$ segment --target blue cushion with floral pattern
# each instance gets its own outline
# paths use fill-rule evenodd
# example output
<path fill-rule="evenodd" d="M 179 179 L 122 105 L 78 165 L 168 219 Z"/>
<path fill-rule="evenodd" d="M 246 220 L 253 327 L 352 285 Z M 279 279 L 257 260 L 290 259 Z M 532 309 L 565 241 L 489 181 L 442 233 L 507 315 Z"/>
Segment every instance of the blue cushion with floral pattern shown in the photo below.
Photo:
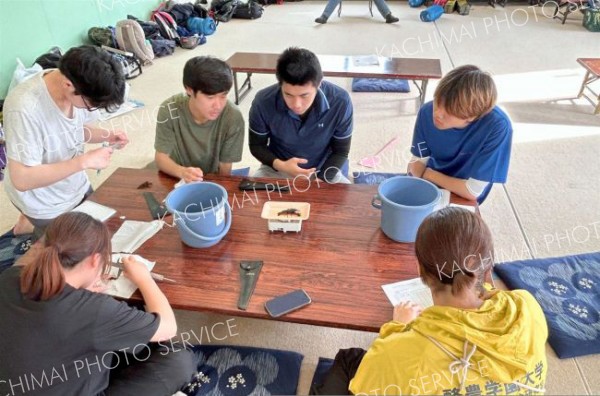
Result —
<path fill-rule="evenodd" d="M 16 260 L 28 251 L 32 244 L 33 234 L 27 234 L 15 236 L 11 230 L 0 237 L 0 273 L 14 264 Z"/>
<path fill-rule="evenodd" d="M 497 265 L 494 270 L 510 289 L 526 289 L 534 295 L 544 311 L 549 327 L 549 343 L 560 358 L 568 358 L 596 353 L 600 353 L 600 252 L 553 258 L 516 261 Z"/>
<path fill-rule="evenodd" d="M 183 389 L 184 393 L 190 396 L 207 395 L 242 396 L 251 395 L 296 395 L 297 388 L 303 355 L 295 352 L 251 347 L 212 345 L 196 345 L 192 349 L 199 359 L 197 371 L 192 382 Z"/>
<path fill-rule="evenodd" d="M 368 78 L 354 78 L 352 81 L 352 92 L 401 92 L 405 93 L 410 92 L 409 80 L 399 79 L 390 79 Z"/>

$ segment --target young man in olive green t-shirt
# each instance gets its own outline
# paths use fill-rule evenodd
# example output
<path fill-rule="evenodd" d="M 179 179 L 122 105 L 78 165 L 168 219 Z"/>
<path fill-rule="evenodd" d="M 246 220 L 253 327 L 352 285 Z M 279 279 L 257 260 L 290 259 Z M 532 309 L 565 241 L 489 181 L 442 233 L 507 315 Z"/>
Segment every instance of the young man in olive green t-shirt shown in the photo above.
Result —
<path fill-rule="evenodd" d="M 231 173 L 232 163 L 240 161 L 242 156 L 244 135 L 244 120 L 238 108 L 226 98 L 232 86 L 232 71 L 224 61 L 209 56 L 201 56 L 189 59 L 184 68 L 183 83 L 187 94 L 178 94 L 163 102 L 158 112 L 155 145 L 155 160 L 159 169 L 168 174 L 185 180 L 185 182 L 202 181 L 205 173 L 216 173 L 227 176 Z"/>

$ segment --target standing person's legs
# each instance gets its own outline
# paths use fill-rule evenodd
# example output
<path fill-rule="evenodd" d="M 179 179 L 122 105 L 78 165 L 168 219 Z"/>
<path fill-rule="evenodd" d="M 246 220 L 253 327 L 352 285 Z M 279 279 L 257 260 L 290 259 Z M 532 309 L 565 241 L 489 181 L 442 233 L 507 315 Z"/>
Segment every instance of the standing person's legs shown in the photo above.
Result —
<path fill-rule="evenodd" d="M 111 370 L 109 386 L 105 391 L 105 396 L 160 396 L 171 395 L 190 382 L 197 367 L 197 363 L 192 352 L 185 349 L 174 351 L 158 344 L 149 344 L 150 349 L 139 347 L 135 350 L 136 354 L 119 353 L 119 365 Z"/>
<path fill-rule="evenodd" d="M 348 349 L 340 349 L 336 355 L 333 365 L 324 378 L 322 383 L 313 385 L 310 390 L 310 395 L 346 395 L 350 394 L 348 390 L 350 380 L 354 377 L 366 351 L 361 348 L 352 348 Z"/>
<path fill-rule="evenodd" d="M 386 3 L 385 0 L 373 0 L 377 8 L 381 15 L 385 18 L 387 24 L 388 23 L 392 23 L 397 22 L 400 20 L 398 18 L 393 16 L 390 9 Z"/>
<path fill-rule="evenodd" d="M 19 213 L 19 216 L 17 221 L 13 229 L 14 236 L 15 235 L 20 235 L 33 233 L 34 229 L 34 227 L 28 219 L 21 213 Z"/>
<path fill-rule="evenodd" d="M 328 2 L 321 16 L 316 19 L 315 18 L 315 22 L 320 23 L 326 23 L 327 20 L 330 16 L 335 10 L 338 5 L 340 4 L 341 0 L 328 0 Z"/>
<path fill-rule="evenodd" d="M 33 239 L 37 241 L 39 239 L 44 235 L 45 230 L 48 226 L 54 219 L 38 219 L 32 218 L 26 215 L 22 214 L 33 226 L 33 235 L 34 235 Z"/>

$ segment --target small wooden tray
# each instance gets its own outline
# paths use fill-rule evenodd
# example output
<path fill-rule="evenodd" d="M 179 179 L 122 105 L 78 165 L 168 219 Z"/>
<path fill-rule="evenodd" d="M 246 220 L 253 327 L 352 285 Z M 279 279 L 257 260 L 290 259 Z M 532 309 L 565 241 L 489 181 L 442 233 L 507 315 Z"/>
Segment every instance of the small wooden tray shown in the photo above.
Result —
<path fill-rule="evenodd" d="M 281 220 L 285 221 L 292 220 L 306 220 L 309 218 L 310 208 L 310 204 L 306 202 L 294 202 L 272 201 L 267 201 L 264 205 L 262 210 L 261 217 L 268 220 Z M 286 210 L 287 209 L 297 209 L 301 216 L 291 215 L 278 215 L 279 212 Z"/>

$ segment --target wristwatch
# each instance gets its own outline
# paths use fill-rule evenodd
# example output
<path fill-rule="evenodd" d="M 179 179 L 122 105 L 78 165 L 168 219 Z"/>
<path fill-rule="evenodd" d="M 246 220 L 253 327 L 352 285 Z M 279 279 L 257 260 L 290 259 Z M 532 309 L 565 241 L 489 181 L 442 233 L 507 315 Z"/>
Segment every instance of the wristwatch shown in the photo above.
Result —
<path fill-rule="evenodd" d="M 242 310 L 246 310 L 250 299 L 252 295 L 256 285 L 263 263 L 262 261 L 241 261 L 239 266 L 240 282 L 240 293 L 238 301 L 238 308 Z"/>

